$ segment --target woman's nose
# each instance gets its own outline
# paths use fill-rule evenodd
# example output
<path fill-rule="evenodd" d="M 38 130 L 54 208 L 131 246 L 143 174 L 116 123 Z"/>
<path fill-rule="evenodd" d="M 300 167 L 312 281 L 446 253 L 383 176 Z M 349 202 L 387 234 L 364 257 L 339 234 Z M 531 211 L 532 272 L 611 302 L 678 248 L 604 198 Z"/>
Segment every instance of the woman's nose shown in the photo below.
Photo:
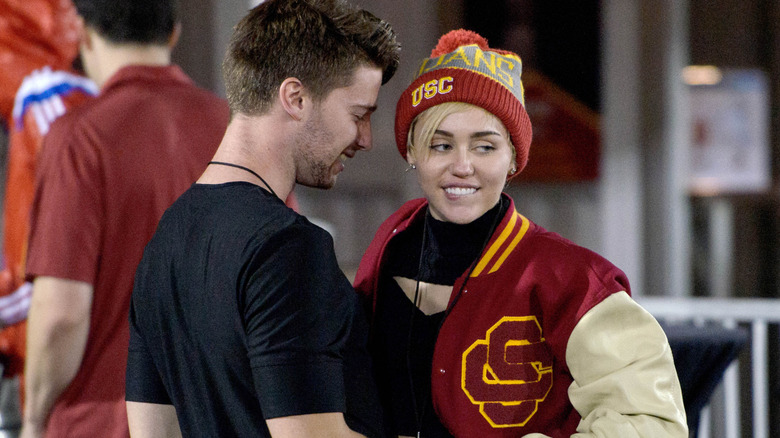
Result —
<path fill-rule="evenodd" d="M 469 155 L 468 151 L 456 150 L 453 156 L 453 161 L 451 165 L 451 171 L 454 175 L 459 176 L 469 176 L 474 173 L 474 169 L 473 164 Z"/>

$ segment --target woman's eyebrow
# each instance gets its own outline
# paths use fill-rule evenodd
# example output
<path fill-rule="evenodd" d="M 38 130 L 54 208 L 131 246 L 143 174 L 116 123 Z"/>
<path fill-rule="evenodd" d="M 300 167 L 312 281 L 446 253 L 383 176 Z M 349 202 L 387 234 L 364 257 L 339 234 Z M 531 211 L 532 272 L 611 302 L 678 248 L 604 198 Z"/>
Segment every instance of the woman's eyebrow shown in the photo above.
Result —
<path fill-rule="evenodd" d="M 478 138 L 490 136 L 498 136 L 502 135 L 499 132 L 491 130 L 484 131 L 480 131 L 470 134 L 470 138 Z M 448 131 L 437 129 L 434 133 L 435 135 L 439 135 L 447 137 L 454 137 L 454 134 Z"/>

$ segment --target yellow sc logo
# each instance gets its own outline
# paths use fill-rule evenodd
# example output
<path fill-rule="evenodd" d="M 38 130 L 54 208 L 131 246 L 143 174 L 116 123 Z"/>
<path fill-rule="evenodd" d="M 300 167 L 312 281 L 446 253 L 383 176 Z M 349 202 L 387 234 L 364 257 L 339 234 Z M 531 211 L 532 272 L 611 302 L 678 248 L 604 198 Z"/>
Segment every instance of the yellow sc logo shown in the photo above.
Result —
<path fill-rule="evenodd" d="M 414 107 L 418 106 L 422 101 L 424 99 L 430 99 L 439 94 L 446 94 L 452 91 L 453 87 L 452 84 L 454 80 L 451 76 L 446 76 L 441 78 L 429 80 L 412 91 L 412 103 Z"/>
<path fill-rule="evenodd" d="M 539 403 L 545 400 L 552 386 L 552 358 L 543 338 L 541 328 L 535 316 L 525 317 L 503 317 L 486 332 L 486 337 L 473 343 L 462 355 L 462 371 L 461 380 L 462 388 L 472 403 L 479 406 L 480 412 L 493 428 L 524 426 L 536 413 Z"/>

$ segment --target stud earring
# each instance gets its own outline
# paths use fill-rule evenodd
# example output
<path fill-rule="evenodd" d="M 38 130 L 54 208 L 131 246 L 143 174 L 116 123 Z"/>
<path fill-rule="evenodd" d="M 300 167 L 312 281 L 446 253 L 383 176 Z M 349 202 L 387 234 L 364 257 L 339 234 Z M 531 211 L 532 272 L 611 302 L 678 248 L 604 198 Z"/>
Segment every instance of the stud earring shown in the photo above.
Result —
<path fill-rule="evenodd" d="M 409 164 L 409 167 L 404 171 L 407 172 L 410 170 L 414 170 L 416 169 L 416 165 L 412 164 Z"/>
<path fill-rule="evenodd" d="M 514 167 L 510 170 L 509 174 L 512 175 L 514 175 L 516 172 L 516 168 Z"/>

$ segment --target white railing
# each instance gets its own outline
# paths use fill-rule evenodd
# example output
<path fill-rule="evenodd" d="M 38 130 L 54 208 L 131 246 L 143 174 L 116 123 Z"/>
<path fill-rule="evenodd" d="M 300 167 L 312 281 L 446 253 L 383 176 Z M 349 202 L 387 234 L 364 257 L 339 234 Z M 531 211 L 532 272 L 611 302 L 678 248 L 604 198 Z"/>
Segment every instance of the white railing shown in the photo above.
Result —
<path fill-rule="evenodd" d="M 694 323 L 717 322 L 730 329 L 745 324 L 750 325 L 750 364 L 741 364 L 736 359 L 726 371 L 722 382 L 724 401 L 723 406 L 724 438 L 740 438 L 741 420 L 739 378 L 739 365 L 746 365 L 751 368 L 751 413 L 753 438 L 769 438 L 769 412 L 768 343 L 768 332 L 769 324 L 780 324 L 780 299 L 743 298 L 739 299 L 709 298 L 636 297 L 637 301 L 659 320 L 672 321 L 690 321 Z M 710 433 L 709 424 L 710 413 L 708 407 L 703 413 L 699 430 L 699 438 L 708 438 Z"/>

